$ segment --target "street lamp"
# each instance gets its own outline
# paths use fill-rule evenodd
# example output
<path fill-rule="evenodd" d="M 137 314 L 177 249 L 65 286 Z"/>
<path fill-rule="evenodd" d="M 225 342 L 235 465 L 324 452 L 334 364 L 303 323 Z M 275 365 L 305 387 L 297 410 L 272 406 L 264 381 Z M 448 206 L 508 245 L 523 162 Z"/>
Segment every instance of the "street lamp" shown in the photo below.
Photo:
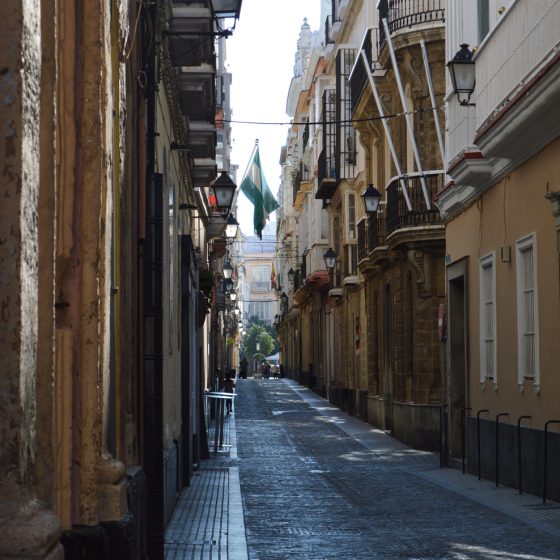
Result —
<path fill-rule="evenodd" d="M 223 214 L 226 214 L 230 210 L 237 186 L 232 180 L 226 171 L 222 171 L 219 177 L 215 179 L 212 185 L 211 185 L 216 198 L 216 204 Z"/>
<path fill-rule="evenodd" d="M 239 19 L 242 1 L 243 0 L 209 0 L 212 13 L 216 23 L 217 33 L 215 35 L 226 38 L 231 36 L 236 24 L 237 19 Z M 233 26 L 223 29 L 217 21 L 223 19 L 234 19 Z"/>
<path fill-rule="evenodd" d="M 476 78 L 475 67 L 475 63 L 472 59 L 474 53 L 468 49 L 469 44 L 462 44 L 460 49 L 451 61 L 447 64 L 450 74 L 454 90 L 461 106 L 474 106 L 474 103 L 469 103 L 470 99 L 475 87 Z"/>
<path fill-rule="evenodd" d="M 240 15 L 242 0 L 210 0 L 211 8 L 214 17 L 219 18 L 233 18 L 238 19 Z"/>
<path fill-rule="evenodd" d="M 229 279 L 225 279 L 223 283 L 224 292 L 227 293 L 231 292 L 231 291 L 233 288 L 233 280 Z"/>
<path fill-rule="evenodd" d="M 332 270 L 335 266 L 336 262 L 336 257 L 337 257 L 336 253 L 331 249 L 333 248 L 330 248 L 323 254 L 326 267 L 328 270 Z"/>
<path fill-rule="evenodd" d="M 369 184 L 362 194 L 362 198 L 364 203 L 365 209 L 367 213 L 376 213 L 378 209 L 379 204 L 381 197 L 381 193 L 375 188 L 373 184 Z"/>
<path fill-rule="evenodd" d="M 229 262 L 228 260 L 224 266 L 222 271 L 225 279 L 231 279 L 233 274 L 233 268 Z"/>
<path fill-rule="evenodd" d="M 235 239 L 237 235 L 239 224 L 233 215 L 230 213 L 226 224 L 225 233 L 226 239 L 231 240 Z"/>
<path fill-rule="evenodd" d="M 294 281 L 295 273 L 293 269 L 294 268 L 290 268 L 287 274 L 288 280 L 291 283 L 295 282 Z"/>
<path fill-rule="evenodd" d="M 235 302 L 237 298 L 237 293 L 234 291 L 233 290 L 230 294 L 230 297 L 231 301 Z"/>
<path fill-rule="evenodd" d="M 240 311 L 239 307 L 236 306 L 233 311 L 236 316 L 240 315 Z"/>

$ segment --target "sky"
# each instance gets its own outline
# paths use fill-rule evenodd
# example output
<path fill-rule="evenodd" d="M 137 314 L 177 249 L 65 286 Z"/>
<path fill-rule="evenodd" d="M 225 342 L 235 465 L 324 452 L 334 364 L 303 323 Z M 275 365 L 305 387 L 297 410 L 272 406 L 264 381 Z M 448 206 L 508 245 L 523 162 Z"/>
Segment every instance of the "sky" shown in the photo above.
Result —
<path fill-rule="evenodd" d="M 286 112 L 286 99 L 293 73 L 295 54 L 301 26 L 306 16 L 312 31 L 319 30 L 321 0 L 284 0 L 278 3 L 267 0 L 243 0 L 240 18 L 232 35 L 227 39 L 226 64 L 232 75 L 231 104 L 234 120 L 265 122 L 290 122 Z M 257 125 L 232 123 L 232 145 L 231 162 L 239 166 L 237 180 L 240 185 L 255 144 L 255 138 L 259 139 L 261 164 L 270 189 L 276 198 L 280 182 L 281 167 L 279 163 L 281 148 L 285 144 L 289 127 L 277 125 Z M 244 234 L 253 235 L 253 205 L 240 193 L 237 219 Z"/>

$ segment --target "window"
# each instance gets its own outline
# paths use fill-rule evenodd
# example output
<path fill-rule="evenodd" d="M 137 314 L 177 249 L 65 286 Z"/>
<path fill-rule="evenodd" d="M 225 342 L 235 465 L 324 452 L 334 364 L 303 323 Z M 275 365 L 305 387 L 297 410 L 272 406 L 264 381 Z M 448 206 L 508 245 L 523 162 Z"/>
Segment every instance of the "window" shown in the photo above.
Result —
<path fill-rule="evenodd" d="M 490 13 L 489 0 L 477 0 L 478 24 L 478 39 L 479 45 L 484 39 L 489 32 L 490 22 Z"/>
<path fill-rule="evenodd" d="M 255 317 L 264 323 L 269 324 L 271 323 L 270 310 L 270 302 L 251 302 L 249 305 L 249 317 L 251 318 Z"/>
<path fill-rule="evenodd" d="M 538 305 L 536 275 L 536 236 L 532 234 L 516 242 L 517 282 L 517 317 L 518 339 L 518 382 L 522 383 L 526 379 L 533 380 L 536 385 L 539 381 L 538 327 Z"/>
<path fill-rule="evenodd" d="M 257 291 L 267 291 L 271 289 L 270 286 L 271 270 L 268 265 L 262 265 L 253 267 L 252 274 L 252 278 L 251 289 Z"/>
<path fill-rule="evenodd" d="M 328 240 L 328 235 L 329 231 L 328 226 L 329 226 L 328 221 L 328 214 L 326 209 L 321 209 L 321 232 L 320 236 L 321 240 Z"/>
<path fill-rule="evenodd" d="M 492 253 L 480 259 L 480 381 L 483 382 L 487 379 L 496 381 L 496 342 L 495 338 L 496 332 L 495 269 L 495 253 Z"/>
<path fill-rule="evenodd" d="M 357 275 L 358 254 L 357 245 L 347 245 L 345 248 L 346 259 L 345 268 L 345 276 L 353 276 Z"/>

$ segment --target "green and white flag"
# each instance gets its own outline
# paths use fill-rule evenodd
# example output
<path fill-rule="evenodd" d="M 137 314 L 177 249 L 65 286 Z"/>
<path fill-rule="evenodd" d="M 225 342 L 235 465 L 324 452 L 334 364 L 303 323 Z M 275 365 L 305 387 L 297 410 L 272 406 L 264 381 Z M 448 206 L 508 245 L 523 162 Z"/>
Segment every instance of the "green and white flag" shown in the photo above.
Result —
<path fill-rule="evenodd" d="M 262 240 L 262 231 L 270 214 L 279 207 L 279 205 L 270 191 L 263 173 L 260 161 L 259 148 L 257 143 L 254 151 L 252 160 L 242 181 L 240 188 L 254 206 L 254 218 L 253 218 L 255 233 Z"/>

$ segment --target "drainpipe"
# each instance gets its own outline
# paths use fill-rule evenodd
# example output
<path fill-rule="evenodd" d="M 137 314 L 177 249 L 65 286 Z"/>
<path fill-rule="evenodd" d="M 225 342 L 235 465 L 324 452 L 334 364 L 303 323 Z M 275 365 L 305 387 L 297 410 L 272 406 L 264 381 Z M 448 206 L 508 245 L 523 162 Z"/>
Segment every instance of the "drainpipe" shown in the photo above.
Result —
<path fill-rule="evenodd" d="M 148 491 L 147 502 L 147 521 L 148 555 L 151 560 L 164 560 L 164 504 L 163 481 L 163 436 L 162 432 L 163 414 L 162 380 L 163 360 L 163 303 L 162 299 L 163 247 L 163 213 L 162 176 L 155 173 L 155 128 L 157 87 L 156 64 L 156 46 L 157 4 L 152 2 L 146 9 L 151 36 L 144 37 L 144 52 L 147 84 L 146 103 L 147 148 L 146 183 L 146 234 L 144 252 L 144 357 L 143 465 L 146 473 Z"/>

